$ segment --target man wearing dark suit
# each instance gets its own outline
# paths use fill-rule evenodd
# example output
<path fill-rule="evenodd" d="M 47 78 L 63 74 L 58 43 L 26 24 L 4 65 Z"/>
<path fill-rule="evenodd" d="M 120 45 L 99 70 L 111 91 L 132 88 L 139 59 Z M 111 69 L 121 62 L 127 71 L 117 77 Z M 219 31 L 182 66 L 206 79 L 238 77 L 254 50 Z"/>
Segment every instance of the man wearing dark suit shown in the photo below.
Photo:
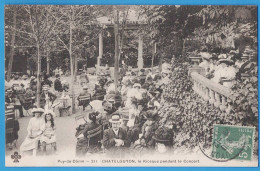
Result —
<path fill-rule="evenodd" d="M 116 113 L 117 114 L 113 114 L 111 119 L 108 121 L 112 124 L 112 128 L 110 128 L 104 131 L 103 140 L 103 144 L 106 150 L 108 155 L 111 156 L 123 157 L 127 149 L 130 145 L 130 141 L 128 138 L 127 133 L 124 129 L 120 127 L 121 123 L 120 115 Z"/>
<path fill-rule="evenodd" d="M 55 100 L 56 100 L 57 96 L 54 94 L 50 92 L 49 91 L 49 87 L 46 85 L 45 84 L 42 88 L 42 92 L 40 96 L 40 106 L 41 108 L 45 108 L 47 98 L 48 100 L 52 105 Z"/>

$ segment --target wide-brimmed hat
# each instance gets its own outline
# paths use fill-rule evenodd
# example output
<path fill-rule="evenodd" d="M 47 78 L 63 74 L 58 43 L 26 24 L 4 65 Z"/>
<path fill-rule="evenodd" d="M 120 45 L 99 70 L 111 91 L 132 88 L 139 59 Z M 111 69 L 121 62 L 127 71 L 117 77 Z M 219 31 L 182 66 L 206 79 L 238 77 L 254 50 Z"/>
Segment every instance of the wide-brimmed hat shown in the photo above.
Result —
<path fill-rule="evenodd" d="M 101 72 L 103 73 L 100 73 L 100 76 L 107 76 L 109 74 L 105 73 Z"/>
<path fill-rule="evenodd" d="M 28 75 L 24 75 L 23 74 L 22 79 L 28 79 Z"/>
<path fill-rule="evenodd" d="M 206 52 L 200 52 L 201 57 L 204 59 L 208 60 L 213 57 L 212 56 L 210 53 Z"/>
<path fill-rule="evenodd" d="M 14 91 L 11 89 L 7 89 L 6 92 L 8 93 L 12 93 Z"/>
<path fill-rule="evenodd" d="M 227 63 L 231 64 L 235 62 L 234 61 L 230 59 L 220 59 L 219 62 L 222 63 Z"/>
<path fill-rule="evenodd" d="M 31 79 L 36 79 L 36 77 L 32 76 L 31 75 Z"/>
<path fill-rule="evenodd" d="M 154 136 L 152 138 L 157 142 L 168 142 L 172 141 L 173 135 L 172 131 L 168 128 L 166 127 L 162 127 L 158 128 L 155 132 Z"/>
<path fill-rule="evenodd" d="M 88 90 L 89 89 L 87 85 L 84 85 L 83 88 L 83 90 Z"/>
<path fill-rule="evenodd" d="M 238 54 L 238 52 L 234 50 L 232 50 L 228 53 L 231 54 Z"/>
<path fill-rule="evenodd" d="M 40 114 L 44 113 L 44 110 L 41 108 L 33 108 L 31 112 L 34 113 L 42 113 Z"/>
<path fill-rule="evenodd" d="M 140 69 L 140 72 L 145 72 L 145 69 Z"/>
<path fill-rule="evenodd" d="M 137 87 L 141 88 L 141 84 L 137 83 L 136 82 L 133 86 L 133 88 Z"/>
<path fill-rule="evenodd" d="M 234 61 L 229 58 L 228 57 L 226 54 L 220 54 L 218 57 L 219 60 L 217 61 L 224 63 L 234 63 Z"/>
<path fill-rule="evenodd" d="M 42 90 L 49 90 L 49 86 L 47 85 L 43 85 L 42 88 Z"/>
<path fill-rule="evenodd" d="M 114 83 L 113 82 L 113 80 L 110 80 L 106 82 L 106 85 Z"/>
<path fill-rule="evenodd" d="M 51 114 L 53 116 L 56 114 L 51 110 L 46 110 L 45 112 L 44 110 L 44 115 Z"/>
<path fill-rule="evenodd" d="M 119 113 L 116 113 L 112 114 L 111 120 L 110 118 L 109 121 L 111 123 L 120 123 L 121 122 L 121 118 Z"/>

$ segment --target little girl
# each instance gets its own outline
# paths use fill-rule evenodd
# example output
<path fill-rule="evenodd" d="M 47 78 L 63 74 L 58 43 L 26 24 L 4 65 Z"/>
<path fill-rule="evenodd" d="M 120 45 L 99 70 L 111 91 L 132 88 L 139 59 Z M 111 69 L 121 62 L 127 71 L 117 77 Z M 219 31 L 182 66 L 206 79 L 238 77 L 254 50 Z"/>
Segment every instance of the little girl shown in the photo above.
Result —
<path fill-rule="evenodd" d="M 56 144 L 56 139 L 55 128 L 56 130 L 55 126 L 54 121 L 53 115 L 54 117 L 54 112 L 52 111 L 47 111 L 44 118 L 45 120 L 45 126 L 41 140 L 41 142 L 43 149 L 43 151 L 46 155 L 46 145 L 51 143 L 52 149 L 53 147 L 55 154 L 57 149 Z"/>

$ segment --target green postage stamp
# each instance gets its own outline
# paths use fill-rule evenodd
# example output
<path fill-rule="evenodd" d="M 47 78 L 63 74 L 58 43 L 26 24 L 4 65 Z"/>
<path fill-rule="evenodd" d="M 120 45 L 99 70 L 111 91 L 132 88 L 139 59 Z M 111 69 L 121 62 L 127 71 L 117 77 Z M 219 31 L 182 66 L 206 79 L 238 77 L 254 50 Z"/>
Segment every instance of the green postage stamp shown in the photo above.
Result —
<path fill-rule="evenodd" d="M 228 125 L 223 125 L 215 124 L 213 129 L 213 134 L 212 157 L 219 160 L 229 160 L 233 159 L 240 160 L 251 160 L 253 155 L 254 140 L 255 128 L 253 127 L 236 126 Z"/>

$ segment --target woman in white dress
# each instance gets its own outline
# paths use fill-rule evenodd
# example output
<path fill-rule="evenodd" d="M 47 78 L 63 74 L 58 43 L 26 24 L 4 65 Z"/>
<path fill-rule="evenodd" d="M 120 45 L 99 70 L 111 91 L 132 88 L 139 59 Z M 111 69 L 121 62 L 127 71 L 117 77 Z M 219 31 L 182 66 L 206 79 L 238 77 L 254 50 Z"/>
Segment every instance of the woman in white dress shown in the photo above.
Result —
<path fill-rule="evenodd" d="M 54 115 L 55 115 L 53 111 L 50 110 L 46 112 L 44 117 L 45 125 L 41 139 L 41 143 L 42 145 L 44 154 L 46 154 L 46 146 L 47 144 L 51 144 L 52 147 L 53 149 L 55 153 L 57 149 L 56 144 L 56 135 L 55 131 L 56 129 L 54 121 Z"/>
<path fill-rule="evenodd" d="M 33 156 L 37 156 L 36 155 L 38 148 L 40 139 L 44 129 L 45 125 L 43 118 L 41 116 L 44 112 L 45 111 L 41 108 L 35 108 L 31 111 L 34 115 L 34 117 L 30 119 L 29 123 L 27 128 L 28 134 L 23 143 L 21 144 L 20 149 L 20 150 L 23 154 L 24 152 L 33 150 Z"/>

